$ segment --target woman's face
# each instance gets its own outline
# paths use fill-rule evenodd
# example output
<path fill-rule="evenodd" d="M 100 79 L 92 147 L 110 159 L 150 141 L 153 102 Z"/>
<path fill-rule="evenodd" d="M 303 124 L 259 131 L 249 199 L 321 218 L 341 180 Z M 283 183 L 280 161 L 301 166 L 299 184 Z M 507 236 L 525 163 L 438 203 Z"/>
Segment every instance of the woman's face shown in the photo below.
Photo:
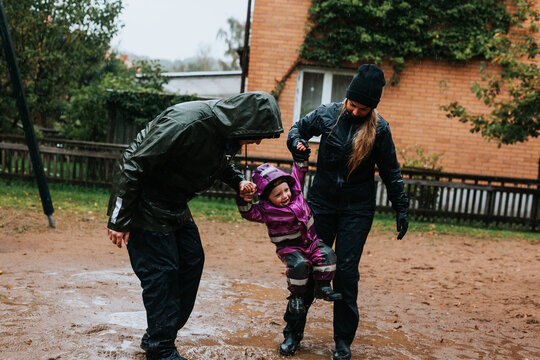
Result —
<path fill-rule="evenodd" d="M 372 109 L 359 103 L 349 99 L 347 99 L 346 102 L 346 108 L 349 113 L 356 117 L 362 118 L 368 115 Z"/>

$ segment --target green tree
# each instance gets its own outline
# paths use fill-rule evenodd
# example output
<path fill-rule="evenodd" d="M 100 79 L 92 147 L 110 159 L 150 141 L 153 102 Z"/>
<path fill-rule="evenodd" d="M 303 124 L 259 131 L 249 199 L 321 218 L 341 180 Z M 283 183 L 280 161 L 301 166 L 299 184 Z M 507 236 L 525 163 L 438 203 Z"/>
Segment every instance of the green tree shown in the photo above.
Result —
<path fill-rule="evenodd" d="M 497 141 L 499 145 L 526 141 L 530 137 L 537 138 L 540 130 L 540 73 L 535 59 L 539 52 L 538 41 L 538 24 L 540 13 L 534 9 L 534 4 L 530 4 L 526 1 L 517 1 L 516 12 L 513 17 L 513 30 L 507 34 L 496 34 L 490 41 L 487 59 L 500 70 L 495 75 L 489 70 L 493 68 L 482 65 L 483 83 L 474 82 L 472 89 L 478 99 L 482 100 L 492 111 L 486 114 L 475 114 L 470 112 L 457 101 L 441 108 L 448 111 L 447 117 L 454 118 L 471 126 L 470 131 L 474 133 L 478 132 L 487 139 Z"/>
<path fill-rule="evenodd" d="M 99 70 L 97 79 L 73 92 L 65 112 L 60 121 L 62 134 L 71 139 L 104 142 L 107 134 L 109 117 L 108 110 L 108 101 L 114 96 L 116 102 L 131 102 L 124 107 L 136 110 L 130 112 L 129 117 L 136 122 L 145 123 L 162 110 L 162 103 L 156 104 L 156 108 L 143 102 L 144 94 L 158 98 L 162 94 L 162 86 L 167 83 L 167 79 L 161 76 L 162 68 L 158 61 L 136 60 L 133 66 L 128 68 L 119 56 L 113 53 L 108 56 L 105 63 Z"/>
<path fill-rule="evenodd" d="M 27 97 L 32 118 L 37 125 L 50 128 L 63 112 L 71 95 L 75 90 L 92 82 L 99 76 L 111 38 L 118 32 L 120 25 L 117 20 L 122 8 L 122 0 L 9 0 L 4 2 L 5 10 Z M 12 129 L 19 117 L 13 99 L 10 79 L 3 51 L 0 60 L 0 89 L 7 89 L 0 93 L 0 123 L 3 131 Z"/>
<path fill-rule="evenodd" d="M 224 40 L 227 47 L 224 55 L 230 58 L 230 62 L 220 61 L 223 70 L 240 70 L 240 57 L 239 50 L 243 48 L 244 44 L 245 23 L 243 23 L 232 17 L 227 19 L 228 29 L 224 29 L 222 28 L 218 31 L 217 38 Z"/>

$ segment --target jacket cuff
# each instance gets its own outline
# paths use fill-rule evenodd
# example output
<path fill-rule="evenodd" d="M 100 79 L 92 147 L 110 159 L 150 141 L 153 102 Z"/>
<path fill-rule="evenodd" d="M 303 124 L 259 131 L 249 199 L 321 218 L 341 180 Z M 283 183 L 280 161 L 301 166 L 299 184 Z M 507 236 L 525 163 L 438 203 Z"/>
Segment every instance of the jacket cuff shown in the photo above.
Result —
<path fill-rule="evenodd" d="M 117 223 L 112 223 L 109 219 L 107 226 L 108 229 L 113 230 L 119 232 L 128 232 L 129 230 L 129 228 L 127 227 Z"/>
<path fill-rule="evenodd" d="M 252 206 L 252 202 L 247 202 L 241 197 L 237 195 L 236 198 L 236 203 L 239 210 L 239 211 L 243 213 L 248 212 L 250 211 Z"/>

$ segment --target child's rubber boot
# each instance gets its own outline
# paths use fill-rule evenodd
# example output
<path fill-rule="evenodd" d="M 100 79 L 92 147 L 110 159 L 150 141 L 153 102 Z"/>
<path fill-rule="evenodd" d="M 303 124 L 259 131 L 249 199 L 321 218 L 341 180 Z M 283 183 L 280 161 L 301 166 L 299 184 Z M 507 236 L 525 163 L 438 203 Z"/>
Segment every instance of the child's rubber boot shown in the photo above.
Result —
<path fill-rule="evenodd" d="M 335 342 L 335 348 L 333 354 L 333 360 L 350 360 L 351 358 L 350 346 L 344 341 L 338 338 Z"/>
<path fill-rule="evenodd" d="M 169 354 L 165 355 L 157 353 L 151 353 L 147 352 L 146 355 L 146 359 L 149 360 L 187 360 L 187 359 L 179 355 L 177 349 L 175 349 Z"/>
<path fill-rule="evenodd" d="M 299 295 L 291 295 L 288 297 L 289 301 L 288 306 L 289 310 L 291 313 L 300 315 L 306 313 L 306 310 L 303 298 Z"/>
<path fill-rule="evenodd" d="M 330 285 L 330 281 L 316 281 L 315 293 L 315 297 L 318 298 L 322 299 L 326 301 L 335 301 L 342 300 L 343 297 L 342 297 L 341 293 L 335 293 L 331 287 Z"/>
<path fill-rule="evenodd" d="M 294 355 L 303 337 L 303 334 L 302 334 L 289 333 L 285 335 L 285 338 L 279 348 L 279 353 L 283 356 L 290 356 Z"/>

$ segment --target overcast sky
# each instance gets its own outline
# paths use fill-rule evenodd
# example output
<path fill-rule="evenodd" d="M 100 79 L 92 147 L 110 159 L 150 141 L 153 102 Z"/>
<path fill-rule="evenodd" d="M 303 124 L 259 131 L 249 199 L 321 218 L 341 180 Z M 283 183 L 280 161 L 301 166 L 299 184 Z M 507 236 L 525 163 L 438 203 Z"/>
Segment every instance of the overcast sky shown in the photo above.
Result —
<path fill-rule="evenodd" d="M 121 53 L 125 52 L 157 59 L 166 59 L 171 60 L 188 58 L 197 54 L 201 46 L 210 47 L 210 55 L 217 58 L 222 58 L 226 48 L 223 40 L 218 40 L 216 36 L 220 28 L 228 29 L 227 18 L 233 17 L 243 22 L 246 17 L 248 0 L 124 0 L 124 10 L 119 19 L 124 25 L 119 34 L 113 39 L 112 46 Z M 252 0 L 252 10 L 254 4 Z"/>

